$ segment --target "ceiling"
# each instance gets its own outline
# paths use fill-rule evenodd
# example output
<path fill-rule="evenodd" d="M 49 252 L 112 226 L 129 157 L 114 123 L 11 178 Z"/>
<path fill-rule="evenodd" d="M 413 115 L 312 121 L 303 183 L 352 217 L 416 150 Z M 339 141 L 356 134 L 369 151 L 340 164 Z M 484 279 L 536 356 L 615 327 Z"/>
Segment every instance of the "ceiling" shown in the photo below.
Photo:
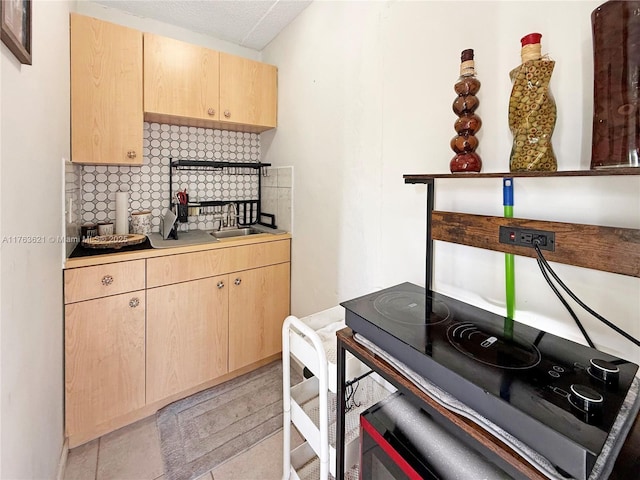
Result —
<path fill-rule="evenodd" d="M 260 51 L 310 4 L 312 0 L 93 0 L 95 3 L 125 11 L 138 16 L 156 20 Z"/>

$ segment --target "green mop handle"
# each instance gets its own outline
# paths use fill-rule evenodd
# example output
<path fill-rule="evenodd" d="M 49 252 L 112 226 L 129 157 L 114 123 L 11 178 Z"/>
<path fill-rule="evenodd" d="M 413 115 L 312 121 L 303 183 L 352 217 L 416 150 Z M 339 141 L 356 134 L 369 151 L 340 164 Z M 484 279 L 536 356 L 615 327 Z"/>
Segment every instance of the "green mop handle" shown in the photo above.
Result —
<path fill-rule="evenodd" d="M 513 334 L 513 320 L 515 312 L 515 276 L 514 255 L 506 253 L 505 256 L 505 275 L 507 319 L 505 321 L 504 329 L 505 335 L 511 337 Z M 504 218 L 513 218 L 513 205 L 514 201 L 513 182 L 513 178 L 503 178 L 503 196 Z"/>

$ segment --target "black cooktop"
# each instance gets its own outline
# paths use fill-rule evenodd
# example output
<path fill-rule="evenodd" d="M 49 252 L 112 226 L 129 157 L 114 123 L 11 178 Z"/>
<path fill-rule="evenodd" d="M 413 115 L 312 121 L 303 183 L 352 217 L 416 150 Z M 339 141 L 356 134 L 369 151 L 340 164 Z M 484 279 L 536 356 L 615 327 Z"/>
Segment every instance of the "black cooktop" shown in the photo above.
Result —
<path fill-rule="evenodd" d="M 404 283 L 393 287 L 342 303 L 346 310 L 346 324 L 408 366 L 551 460 L 560 470 L 582 479 L 587 478 L 616 418 L 638 368 L 635 364 L 506 318 L 435 292 L 427 296 L 424 289 L 411 283 Z"/>

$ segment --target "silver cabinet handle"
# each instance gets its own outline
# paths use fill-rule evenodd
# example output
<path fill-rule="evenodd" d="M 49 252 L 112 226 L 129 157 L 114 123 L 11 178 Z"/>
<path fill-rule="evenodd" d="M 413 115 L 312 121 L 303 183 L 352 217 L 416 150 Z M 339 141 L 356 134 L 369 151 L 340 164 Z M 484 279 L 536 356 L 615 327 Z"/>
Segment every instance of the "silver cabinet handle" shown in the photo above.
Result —
<path fill-rule="evenodd" d="M 216 113 L 215 109 L 211 108 L 209 108 L 207 112 L 209 116 L 214 116 Z"/>
<path fill-rule="evenodd" d="M 130 298 L 129 305 L 132 308 L 136 308 L 140 303 L 139 299 L 136 297 L 135 297 L 131 299 Z"/>
<path fill-rule="evenodd" d="M 127 152 L 127 157 L 131 159 L 137 158 L 136 157 L 136 152 L 132 150 L 131 150 Z"/>
<path fill-rule="evenodd" d="M 223 281 L 219 281 L 217 284 L 217 288 L 220 289 L 222 289 L 224 287 L 224 283 Z"/>
<path fill-rule="evenodd" d="M 111 285 L 112 284 L 114 279 L 113 278 L 111 275 L 105 275 L 102 279 L 101 281 L 102 285 L 107 286 Z"/>
<path fill-rule="evenodd" d="M 236 278 L 234 282 L 236 284 L 234 285 L 239 285 L 241 284 L 241 280 L 240 278 Z"/>
<path fill-rule="evenodd" d="M 229 110 L 225 110 L 224 112 L 224 116 L 227 118 L 230 118 L 231 116 L 231 114 Z"/>

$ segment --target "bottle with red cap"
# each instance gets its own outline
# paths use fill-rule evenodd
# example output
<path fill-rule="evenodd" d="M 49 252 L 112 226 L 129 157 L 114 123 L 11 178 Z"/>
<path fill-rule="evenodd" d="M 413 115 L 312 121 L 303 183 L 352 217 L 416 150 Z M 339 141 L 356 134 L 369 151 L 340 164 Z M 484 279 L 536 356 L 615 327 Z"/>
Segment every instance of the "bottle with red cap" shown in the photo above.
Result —
<path fill-rule="evenodd" d="M 541 33 L 531 33 L 521 39 L 521 54 L 522 64 L 510 72 L 510 77 L 513 84 L 509 105 L 509 126 L 513 136 L 513 144 L 510 157 L 510 171 L 557 171 L 557 161 L 552 147 L 551 138 L 555 126 L 557 115 L 555 102 L 548 86 L 556 63 L 541 54 Z"/>
<path fill-rule="evenodd" d="M 457 95 L 452 107 L 455 114 L 459 116 L 454 125 L 457 135 L 453 137 L 450 143 L 451 148 L 456 154 L 450 162 L 450 169 L 452 173 L 473 172 L 480 172 L 482 165 L 481 157 L 475 152 L 478 145 L 478 141 L 475 135 L 482 125 L 481 119 L 475 112 L 480 102 L 476 95 L 481 85 L 475 74 L 474 53 L 473 49 L 466 49 L 461 54 L 460 77 L 453 87 Z"/>

